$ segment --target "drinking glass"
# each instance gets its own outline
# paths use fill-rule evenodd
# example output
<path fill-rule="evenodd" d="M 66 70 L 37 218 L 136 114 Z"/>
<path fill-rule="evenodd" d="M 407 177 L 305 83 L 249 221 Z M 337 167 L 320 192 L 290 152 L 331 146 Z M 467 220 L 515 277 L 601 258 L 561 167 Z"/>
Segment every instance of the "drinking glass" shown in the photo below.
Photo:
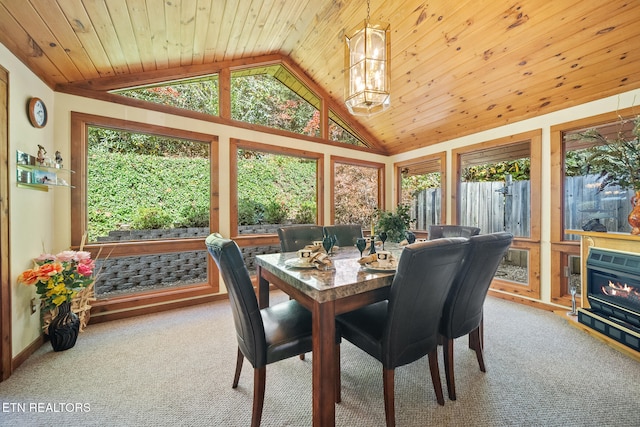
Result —
<path fill-rule="evenodd" d="M 359 251 L 360 251 L 360 256 L 362 259 L 364 249 L 366 248 L 366 239 L 364 238 L 357 238 L 356 242 L 356 246 Z"/>
<path fill-rule="evenodd" d="M 416 236 L 413 232 L 409 231 L 407 231 L 406 234 L 406 238 L 408 243 L 411 244 L 415 242 L 416 240 Z"/>
<path fill-rule="evenodd" d="M 387 233 L 383 231 L 384 232 L 380 232 L 378 236 L 382 243 L 382 250 L 385 250 L 384 246 L 385 242 L 387 239 Z"/>
<path fill-rule="evenodd" d="M 323 238 L 322 242 L 323 247 L 328 255 L 329 255 L 332 248 L 334 244 L 334 241 L 332 237 L 327 235 Z"/>

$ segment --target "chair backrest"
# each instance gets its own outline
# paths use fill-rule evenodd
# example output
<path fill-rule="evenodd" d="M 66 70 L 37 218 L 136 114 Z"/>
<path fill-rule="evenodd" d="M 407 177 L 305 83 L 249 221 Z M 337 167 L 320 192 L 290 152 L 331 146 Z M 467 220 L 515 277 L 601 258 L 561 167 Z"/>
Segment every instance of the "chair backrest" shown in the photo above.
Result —
<path fill-rule="evenodd" d="M 294 226 L 278 228 L 277 232 L 280 240 L 281 252 L 292 252 L 303 248 L 307 245 L 312 244 L 313 241 L 321 241 L 323 238 L 323 227 L 318 225 L 302 225 L 300 226 Z"/>
<path fill-rule="evenodd" d="M 254 289 L 240 250 L 233 240 L 223 238 L 220 234 L 215 233 L 208 236 L 205 242 L 209 253 L 218 266 L 228 292 L 239 347 L 244 355 L 254 367 L 266 366 L 266 344 L 264 326 Z"/>
<path fill-rule="evenodd" d="M 481 230 L 477 227 L 456 225 L 430 225 L 428 232 L 428 239 L 432 240 L 440 238 L 457 237 L 464 237 L 468 238 L 479 234 Z"/>
<path fill-rule="evenodd" d="M 385 368 L 390 369 L 415 361 L 432 351 L 438 345 L 439 325 L 444 303 L 451 285 L 469 244 L 469 240 L 464 238 L 445 238 L 411 245 L 404 248 L 392 283 L 388 300 L 387 322 L 384 328 L 382 339 L 382 363 Z"/>
<path fill-rule="evenodd" d="M 455 338 L 466 335 L 479 326 L 483 316 L 482 309 L 490 285 L 503 257 L 512 243 L 513 235 L 506 232 L 499 232 L 485 235 L 473 236 L 469 239 L 470 245 L 468 253 L 463 261 L 450 290 L 445 303 L 441 325 L 441 334 L 448 338 Z"/>
<path fill-rule="evenodd" d="M 363 238 L 362 226 L 358 224 L 348 224 L 346 225 L 329 225 L 324 227 L 325 234 L 330 236 L 335 235 L 337 238 L 337 246 L 346 247 L 350 246 L 354 246 L 357 238 Z"/>

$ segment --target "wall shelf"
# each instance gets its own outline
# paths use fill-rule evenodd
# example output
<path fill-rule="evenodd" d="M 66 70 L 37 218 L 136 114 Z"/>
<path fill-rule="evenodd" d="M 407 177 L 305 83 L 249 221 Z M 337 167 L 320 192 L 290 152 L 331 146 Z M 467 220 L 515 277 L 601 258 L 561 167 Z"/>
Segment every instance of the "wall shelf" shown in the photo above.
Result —
<path fill-rule="evenodd" d="M 16 149 L 16 180 L 18 188 L 25 188 L 47 192 L 50 187 L 60 187 L 73 188 L 68 182 L 71 174 L 76 172 L 59 167 L 49 159 L 44 160 L 48 163 L 43 164 L 39 164 L 34 156 Z"/>

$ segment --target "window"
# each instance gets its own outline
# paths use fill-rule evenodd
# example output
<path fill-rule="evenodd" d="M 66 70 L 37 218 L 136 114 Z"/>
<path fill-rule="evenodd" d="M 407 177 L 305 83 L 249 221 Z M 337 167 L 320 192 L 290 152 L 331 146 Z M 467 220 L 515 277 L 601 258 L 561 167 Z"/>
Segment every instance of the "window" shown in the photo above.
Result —
<path fill-rule="evenodd" d="M 279 227 L 288 224 L 317 224 L 319 220 L 319 184 L 322 154 L 312 153 L 263 145 L 246 141 L 232 140 L 232 169 L 231 176 L 237 178 L 232 183 L 232 206 L 237 206 L 237 212 L 232 212 L 231 230 L 237 230 L 237 235 L 276 234 Z"/>
<path fill-rule="evenodd" d="M 210 144 L 201 142 L 95 126 L 88 126 L 87 191 L 87 226 L 88 242 L 100 242 L 167 238 L 206 237 L 209 233 L 210 189 Z"/>
<path fill-rule="evenodd" d="M 540 298 L 540 187 L 541 131 L 534 131 L 508 137 L 458 149 L 453 151 L 453 167 L 457 174 L 457 183 L 452 192 L 453 199 L 456 203 L 453 219 L 454 224 L 480 227 L 482 234 L 504 231 L 511 232 L 514 236 L 514 240 L 497 273 L 492 285 L 493 289 L 525 295 L 535 298 Z"/>
<path fill-rule="evenodd" d="M 563 137 L 564 169 L 564 197 L 563 206 L 565 230 L 580 229 L 589 221 L 594 220 L 605 226 L 608 231 L 629 233 L 631 229 L 627 219 L 632 207 L 629 201 L 633 193 L 633 188 L 622 188 L 616 185 L 611 185 L 601 188 L 600 184 L 602 180 L 598 171 L 590 170 L 588 158 L 595 143 L 579 139 L 577 134 L 583 133 L 586 129 L 576 131 L 566 132 Z M 618 134 L 628 135 L 628 140 L 632 140 L 631 130 L 634 122 L 628 121 L 623 124 L 619 120 L 596 127 L 599 133 L 609 139 L 616 139 Z M 579 236 L 565 233 L 564 240 L 579 240 Z"/>
<path fill-rule="evenodd" d="M 208 271 L 212 266 L 203 247 L 204 240 L 212 228 L 217 228 L 217 179 L 210 178 L 213 172 L 217 173 L 217 139 L 209 135 L 77 113 L 72 113 L 72 169 L 77 172 L 71 176 L 73 188 L 71 197 L 72 246 L 84 244 L 97 260 L 98 272 L 95 289 L 99 311 L 135 309 L 136 304 L 167 303 L 180 298 L 206 296 L 218 291 L 218 275 Z M 135 304 L 126 301 L 132 294 L 137 294 Z"/>
<path fill-rule="evenodd" d="M 188 110 L 200 112 L 216 116 L 219 114 L 219 83 L 217 74 L 193 79 L 170 82 L 154 85 L 113 91 L 113 93 L 119 94 L 130 98 L 137 99 L 162 105 L 166 105 Z"/>
<path fill-rule="evenodd" d="M 444 218 L 445 205 L 444 201 L 445 163 L 445 153 L 436 154 L 395 164 L 398 185 L 399 203 L 410 206 L 410 212 L 415 230 L 427 231 L 430 225 L 441 224 Z"/>
<path fill-rule="evenodd" d="M 332 168 L 333 172 L 331 185 L 333 205 L 332 216 L 332 224 L 358 224 L 367 229 L 371 227 L 371 219 L 375 209 L 384 206 L 382 195 L 382 191 L 384 180 L 384 165 L 378 163 L 358 161 L 351 159 L 332 157 Z"/>
<path fill-rule="evenodd" d="M 629 232 L 627 217 L 631 209 L 629 188 L 608 187 L 603 191 L 598 191 L 597 176 L 588 172 L 586 159 L 589 149 L 594 144 L 570 137 L 587 129 L 596 129 L 603 135 L 611 139 L 620 131 L 624 133 L 630 129 L 620 126 L 620 117 L 629 117 L 635 113 L 630 109 L 583 119 L 551 127 L 551 186 L 552 190 L 551 249 L 552 254 L 551 263 L 552 274 L 551 289 L 551 301 L 567 306 L 571 305 L 570 287 L 580 284 L 580 249 L 579 236 L 569 233 L 573 229 L 580 230 L 588 221 L 596 219 L 610 231 Z"/>
<path fill-rule="evenodd" d="M 329 110 L 329 139 L 333 141 L 340 142 L 347 144 L 366 147 L 367 146 L 345 122 L 337 115 L 333 111 Z"/>
<path fill-rule="evenodd" d="M 261 125 L 305 135 L 320 137 L 319 109 L 321 105 L 320 98 L 283 66 L 279 64 L 236 71 L 231 72 L 231 119 Z"/>

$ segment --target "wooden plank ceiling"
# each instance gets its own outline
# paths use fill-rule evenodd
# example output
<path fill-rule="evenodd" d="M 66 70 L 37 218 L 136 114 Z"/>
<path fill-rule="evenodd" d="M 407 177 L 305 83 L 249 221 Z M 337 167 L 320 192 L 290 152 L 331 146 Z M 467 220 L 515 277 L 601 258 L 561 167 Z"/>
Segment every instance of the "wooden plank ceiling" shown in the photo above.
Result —
<path fill-rule="evenodd" d="M 640 87 L 640 0 L 456 0 L 409 0 L 395 1 L 371 0 L 371 19 L 391 24 L 391 109 L 372 118 L 354 118 L 376 139 L 375 144 L 391 155 L 576 105 Z M 146 74 L 189 75 L 219 63 L 241 60 L 251 63 L 258 56 L 281 55 L 295 64 L 340 106 L 343 98 L 344 34 L 366 19 L 366 1 L 303 0 L 0 0 L 0 41 L 52 88 L 97 85 L 102 82 L 124 86 L 137 82 Z"/>

